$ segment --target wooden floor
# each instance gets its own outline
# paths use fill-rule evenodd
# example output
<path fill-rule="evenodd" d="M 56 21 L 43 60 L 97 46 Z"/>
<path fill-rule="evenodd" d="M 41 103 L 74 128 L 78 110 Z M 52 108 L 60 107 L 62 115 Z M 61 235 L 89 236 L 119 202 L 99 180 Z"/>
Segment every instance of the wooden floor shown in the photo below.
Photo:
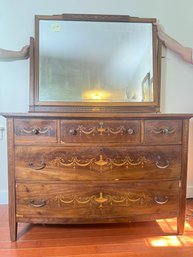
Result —
<path fill-rule="evenodd" d="M 104 225 L 32 225 L 20 224 L 19 229 L 19 238 L 17 242 L 9 242 L 8 214 L 8 210 L 6 205 L 0 205 L 0 257 L 51 257 L 49 256 L 59 257 L 115 257 L 193 257 L 193 200 L 187 200 L 187 216 L 185 228 L 185 232 L 183 236 L 179 236 L 175 234 L 176 228 L 176 220 L 159 220 L 155 222 L 148 222 L 124 224 Z"/>

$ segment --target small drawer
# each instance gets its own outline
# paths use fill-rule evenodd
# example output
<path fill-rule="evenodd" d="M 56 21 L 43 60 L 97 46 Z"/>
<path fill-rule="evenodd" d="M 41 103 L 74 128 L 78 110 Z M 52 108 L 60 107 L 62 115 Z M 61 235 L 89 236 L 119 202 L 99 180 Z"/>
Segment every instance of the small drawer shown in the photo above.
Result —
<path fill-rule="evenodd" d="M 15 119 L 14 122 L 14 126 L 15 142 L 18 143 L 32 143 L 36 144 L 41 142 L 46 143 L 50 143 L 57 142 L 57 137 L 56 120 L 38 119 Z"/>
<path fill-rule="evenodd" d="M 107 142 L 122 143 L 126 143 L 135 144 L 140 142 L 140 121 L 136 120 L 126 121 L 128 120 L 101 120 L 97 121 L 89 120 L 66 120 L 61 122 L 61 142 L 64 143 L 103 143 Z"/>
<path fill-rule="evenodd" d="M 129 180 L 162 179 L 179 179 L 181 175 L 181 146 L 162 146 L 156 147 L 152 146 L 134 147 L 114 147 L 110 148 L 90 147 L 75 148 L 71 147 L 47 147 L 25 146 L 17 146 L 15 152 L 15 171 L 17 180 L 27 180 L 30 178 L 31 181 L 47 181 L 51 180 L 60 181 L 83 181 L 87 180 L 92 181 L 122 181 Z"/>
<path fill-rule="evenodd" d="M 145 128 L 144 143 L 147 144 L 181 144 L 182 140 L 182 121 L 180 120 L 148 120 L 146 121 L 145 122 Z"/>
<path fill-rule="evenodd" d="M 112 218 L 115 221 L 119 221 L 121 217 L 128 218 L 127 221 L 152 219 L 159 218 L 165 218 L 177 215 L 177 211 L 179 192 L 179 185 L 178 181 L 163 181 L 165 182 L 149 183 L 122 183 L 116 184 L 98 183 L 75 183 L 57 184 L 51 183 L 45 184 L 41 183 L 37 184 L 30 184 L 21 183 L 17 184 L 16 193 L 16 201 L 17 205 L 16 213 L 16 217 L 30 218 L 60 218 L 73 220 L 77 223 L 78 219 L 82 222 L 97 221 L 103 222 L 109 219 L 112 223 Z"/>

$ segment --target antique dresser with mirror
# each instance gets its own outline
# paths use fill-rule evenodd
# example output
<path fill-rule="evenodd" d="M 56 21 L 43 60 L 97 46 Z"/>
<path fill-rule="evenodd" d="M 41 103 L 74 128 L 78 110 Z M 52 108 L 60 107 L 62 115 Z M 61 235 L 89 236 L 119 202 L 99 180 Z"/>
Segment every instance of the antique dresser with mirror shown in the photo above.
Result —
<path fill-rule="evenodd" d="M 187 165 L 189 114 L 160 114 L 160 84 L 161 44 L 158 38 L 154 19 L 138 18 L 127 16 L 65 14 L 50 16 L 35 16 L 35 39 L 31 38 L 30 45 L 30 102 L 29 113 L 6 113 L 2 114 L 7 118 L 8 140 L 9 177 L 9 212 L 11 241 L 17 240 L 17 223 L 71 224 L 106 223 L 144 221 L 169 218 L 176 218 L 177 232 L 182 235 L 184 229 Z"/>

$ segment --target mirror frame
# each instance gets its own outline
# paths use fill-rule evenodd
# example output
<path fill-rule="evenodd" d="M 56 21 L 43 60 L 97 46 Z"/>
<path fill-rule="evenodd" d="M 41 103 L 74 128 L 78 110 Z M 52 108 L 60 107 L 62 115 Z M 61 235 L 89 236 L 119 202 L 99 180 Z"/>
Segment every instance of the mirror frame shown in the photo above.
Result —
<path fill-rule="evenodd" d="M 61 15 L 35 15 L 35 41 L 32 37 L 30 40 L 30 98 L 29 111 L 32 112 L 112 112 L 117 113 L 138 112 L 160 112 L 160 88 L 161 80 L 160 82 L 161 72 L 161 42 L 157 35 L 157 31 L 155 23 L 157 19 L 153 18 L 144 18 L 132 17 L 124 15 L 103 15 L 71 14 L 63 14 Z M 81 102 L 49 101 L 39 101 L 39 20 L 53 20 L 80 21 L 86 21 L 109 22 L 124 22 L 147 23 L 152 23 L 152 33 L 153 65 L 153 91 L 154 97 L 152 102 Z"/>

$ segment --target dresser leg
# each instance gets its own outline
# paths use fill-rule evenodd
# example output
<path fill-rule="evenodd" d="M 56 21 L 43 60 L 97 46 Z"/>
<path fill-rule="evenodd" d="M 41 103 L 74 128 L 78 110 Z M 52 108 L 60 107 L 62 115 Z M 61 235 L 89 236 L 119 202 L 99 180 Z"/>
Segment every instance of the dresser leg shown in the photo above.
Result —
<path fill-rule="evenodd" d="M 10 224 L 10 239 L 12 242 L 17 240 L 17 231 L 18 225 L 15 221 L 13 224 Z"/>
<path fill-rule="evenodd" d="M 178 217 L 177 220 L 177 233 L 178 235 L 182 235 L 184 232 L 184 228 L 185 218 L 183 217 Z"/>

